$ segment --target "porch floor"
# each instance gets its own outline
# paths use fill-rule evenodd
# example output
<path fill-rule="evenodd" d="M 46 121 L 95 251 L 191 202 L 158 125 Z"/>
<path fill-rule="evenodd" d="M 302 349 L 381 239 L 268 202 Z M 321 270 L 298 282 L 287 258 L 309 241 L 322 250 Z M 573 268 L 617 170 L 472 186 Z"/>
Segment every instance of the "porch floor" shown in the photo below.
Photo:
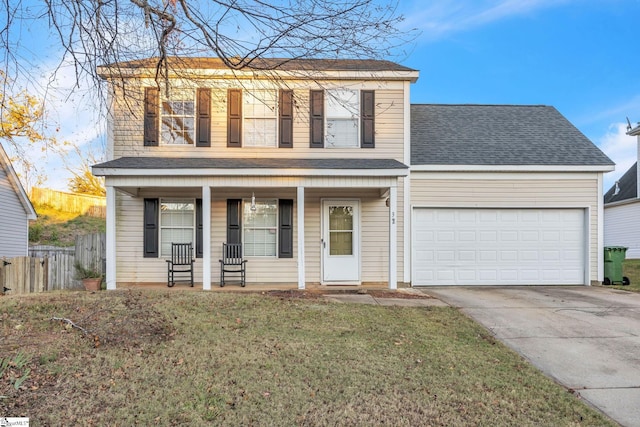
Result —
<path fill-rule="evenodd" d="M 275 283 L 247 284 L 244 288 L 237 284 L 229 284 L 221 287 L 217 284 L 211 284 L 211 292 L 262 292 L 280 290 L 298 290 L 297 284 L 281 284 Z M 383 283 L 372 283 L 374 284 L 351 285 L 331 285 L 309 284 L 306 285 L 305 291 L 335 293 L 345 292 L 384 290 L 389 290 L 388 285 Z M 155 290 L 186 291 L 203 291 L 202 285 L 197 283 L 192 287 L 187 283 L 178 283 L 173 287 L 169 288 L 165 282 L 161 283 L 126 283 L 117 285 L 117 289 Z M 403 283 L 398 283 L 398 289 L 408 289 L 411 287 Z"/>

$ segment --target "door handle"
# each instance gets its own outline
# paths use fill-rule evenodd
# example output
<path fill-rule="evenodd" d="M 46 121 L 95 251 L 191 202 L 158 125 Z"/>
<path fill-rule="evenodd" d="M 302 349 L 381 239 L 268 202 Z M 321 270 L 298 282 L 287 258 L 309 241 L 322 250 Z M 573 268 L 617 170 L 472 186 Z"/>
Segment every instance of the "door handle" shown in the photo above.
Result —
<path fill-rule="evenodd" d="M 326 243 L 324 239 L 321 239 L 321 241 L 323 249 L 326 248 Z"/>

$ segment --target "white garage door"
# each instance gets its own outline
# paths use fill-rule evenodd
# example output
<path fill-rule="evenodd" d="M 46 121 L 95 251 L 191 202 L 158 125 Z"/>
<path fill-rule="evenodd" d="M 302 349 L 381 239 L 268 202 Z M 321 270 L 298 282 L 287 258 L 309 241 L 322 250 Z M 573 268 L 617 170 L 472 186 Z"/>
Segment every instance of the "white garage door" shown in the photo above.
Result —
<path fill-rule="evenodd" d="M 585 228 L 584 209 L 437 209 L 415 208 L 413 220 L 413 286 L 438 285 L 532 285 L 585 284 Z"/>

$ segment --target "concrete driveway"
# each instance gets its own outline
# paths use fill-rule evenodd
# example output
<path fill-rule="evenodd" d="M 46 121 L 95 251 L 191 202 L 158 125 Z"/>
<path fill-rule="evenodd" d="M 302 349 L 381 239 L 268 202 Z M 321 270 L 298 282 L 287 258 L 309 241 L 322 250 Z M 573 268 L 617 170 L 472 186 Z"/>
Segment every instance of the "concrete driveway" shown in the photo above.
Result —
<path fill-rule="evenodd" d="M 565 386 L 576 391 L 582 398 L 624 426 L 640 426 L 640 294 L 599 287 L 564 287 L 440 287 L 424 289 L 426 293 L 456 307 L 492 332 L 500 340 L 520 354 L 543 372 Z"/>

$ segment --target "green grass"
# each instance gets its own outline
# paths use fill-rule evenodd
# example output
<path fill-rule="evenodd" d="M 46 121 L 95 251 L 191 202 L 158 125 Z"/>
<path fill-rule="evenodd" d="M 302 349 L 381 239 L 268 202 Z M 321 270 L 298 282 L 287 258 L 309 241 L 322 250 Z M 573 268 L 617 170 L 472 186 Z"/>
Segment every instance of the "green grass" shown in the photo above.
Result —
<path fill-rule="evenodd" d="M 0 414 L 29 417 L 33 425 L 98 425 L 385 425 L 404 426 L 498 425 L 539 426 L 616 425 L 539 372 L 513 352 L 493 339 L 488 332 L 452 308 L 405 308 L 332 303 L 320 298 L 288 298 L 257 294 L 151 291 L 112 291 L 95 293 L 75 292 L 3 297 L 0 301 L 0 354 L 11 359 L 20 354 L 29 360 L 30 375 L 16 391 L 10 378 L 0 376 Z M 51 317 L 67 318 L 88 331 L 88 335 L 64 321 L 50 321 Z"/>

